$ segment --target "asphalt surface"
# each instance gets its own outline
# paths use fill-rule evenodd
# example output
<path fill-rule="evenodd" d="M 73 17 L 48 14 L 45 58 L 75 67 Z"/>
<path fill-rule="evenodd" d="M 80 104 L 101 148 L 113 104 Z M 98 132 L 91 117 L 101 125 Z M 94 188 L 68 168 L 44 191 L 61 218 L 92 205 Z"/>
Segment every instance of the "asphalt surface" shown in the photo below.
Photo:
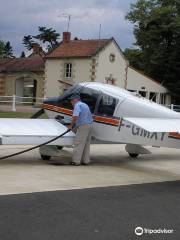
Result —
<path fill-rule="evenodd" d="M 20 194 L 0 196 L 0 239 L 5 240 L 62 240 L 111 240 L 155 239 L 180 239 L 180 181 L 173 181 L 169 182 L 144 184 L 135 185 L 98 188 L 75 190 L 57 191 L 37 193 Z M 175 231 L 171 234 L 144 234 L 140 236 L 135 235 L 134 230 L 138 225 L 143 228 L 158 229 L 172 229 Z"/>

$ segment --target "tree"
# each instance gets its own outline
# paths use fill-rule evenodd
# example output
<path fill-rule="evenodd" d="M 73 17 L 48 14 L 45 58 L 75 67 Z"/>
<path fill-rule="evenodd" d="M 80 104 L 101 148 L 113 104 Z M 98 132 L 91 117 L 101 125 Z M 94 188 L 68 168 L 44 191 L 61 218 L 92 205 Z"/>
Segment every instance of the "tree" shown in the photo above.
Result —
<path fill-rule="evenodd" d="M 39 33 L 37 35 L 33 36 L 30 35 L 24 36 L 23 41 L 23 43 L 28 50 L 31 50 L 33 45 L 33 43 L 37 43 L 37 40 L 41 42 L 43 44 L 45 44 L 48 51 L 56 47 L 59 42 L 58 40 L 60 36 L 60 34 L 56 32 L 57 31 L 51 28 L 41 27 L 38 28 Z M 33 40 L 35 39 L 36 41 Z"/>
<path fill-rule="evenodd" d="M 13 49 L 9 41 L 8 40 L 5 44 L 4 51 L 5 49 L 5 54 L 7 58 L 14 58 L 13 51 Z"/>
<path fill-rule="evenodd" d="M 27 49 L 28 50 L 30 51 L 32 49 L 33 43 L 36 43 L 33 41 L 33 37 L 30 35 L 26 35 L 28 36 L 24 36 L 23 41 L 23 43 Z"/>
<path fill-rule="evenodd" d="M 130 65 L 140 70 L 145 68 L 144 67 L 144 66 L 142 58 L 142 51 L 139 49 L 134 49 L 126 48 L 124 52 L 125 57 L 129 60 Z"/>
<path fill-rule="evenodd" d="M 60 35 L 60 34 L 56 32 L 57 31 L 51 28 L 41 27 L 39 27 L 39 34 L 35 36 L 34 37 L 34 38 L 39 40 L 43 42 L 44 43 L 48 43 L 49 45 L 47 46 L 48 50 L 50 50 L 56 47 L 58 43 L 58 39 Z"/>
<path fill-rule="evenodd" d="M 4 52 L 5 54 L 4 49 L 5 45 L 3 41 L 0 40 L 0 58 L 4 58 Z"/>
<path fill-rule="evenodd" d="M 136 3 L 131 5 L 131 9 L 126 18 L 134 24 L 134 33 L 136 40 L 135 44 L 140 54 L 135 56 L 135 53 L 129 52 L 130 62 L 135 60 L 134 65 L 148 74 L 152 77 L 158 80 L 168 87 L 172 95 L 173 95 L 180 100 L 180 34 L 180 0 L 138 0 Z"/>
<path fill-rule="evenodd" d="M 0 58 L 14 58 L 13 54 L 13 50 L 11 45 L 9 41 L 5 42 L 1 40 L 0 41 Z"/>

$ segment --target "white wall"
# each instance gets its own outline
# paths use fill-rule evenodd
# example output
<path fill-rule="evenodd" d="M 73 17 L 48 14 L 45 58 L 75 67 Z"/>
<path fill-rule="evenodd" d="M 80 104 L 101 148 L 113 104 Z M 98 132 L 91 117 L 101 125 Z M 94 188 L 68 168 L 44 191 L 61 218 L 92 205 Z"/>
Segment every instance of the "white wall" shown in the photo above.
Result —
<path fill-rule="evenodd" d="M 126 62 L 124 58 L 116 44 L 113 41 L 108 45 L 100 52 L 98 57 L 97 59 L 98 63 L 96 75 L 96 81 L 100 81 L 101 82 L 106 83 L 106 77 L 109 77 L 111 73 L 113 75 L 111 76 L 117 80 L 116 82 L 117 86 L 122 87 L 124 87 L 125 83 L 125 74 Z M 115 60 L 114 62 L 110 62 L 109 57 L 111 53 L 115 54 Z"/>
<path fill-rule="evenodd" d="M 91 63 L 91 59 L 89 58 L 80 58 L 78 59 L 74 59 L 73 62 L 73 66 L 74 68 L 73 73 L 74 77 L 73 78 L 73 82 L 77 83 L 80 82 L 87 82 L 91 80 L 90 77 Z"/>
<path fill-rule="evenodd" d="M 90 81 L 90 77 L 91 59 L 86 58 L 80 59 L 76 58 L 78 59 L 48 59 L 46 60 L 45 69 L 45 96 L 50 97 L 58 96 L 62 94 L 63 90 L 63 84 L 62 84 L 57 80 L 60 80 L 66 82 L 70 84 L 74 84 L 80 82 L 86 82 Z M 66 78 L 65 75 L 65 63 L 72 63 L 72 77 L 70 78 Z"/>
<path fill-rule="evenodd" d="M 167 89 L 163 87 L 163 86 L 156 82 L 150 79 L 150 78 L 130 67 L 128 69 L 128 76 L 127 85 L 127 89 L 136 90 L 142 90 L 142 86 L 143 88 L 144 86 L 146 91 L 160 92 L 164 93 L 167 92 Z"/>
<path fill-rule="evenodd" d="M 133 90 L 138 92 L 141 91 L 145 91 L 146 93 L 146 98 L 150 99 L 150 92 L 153 92 L 157 94 L 156 97 L 156 102 L 161 104 L 160 93 L 162 93 L 166 94 L 166 100 L 165 104 L 170 104 L 171 100 L 170 96 L 166 93 L 168 93 L 168 90 L 159 83 L 150 78 L 143 74 L 131 67 L 128 68 L 127 81 L 127 89 L 129 90 Z"/>
<path fill-rule="evenodd" d="M 51 60 L 47 59 L 45 65 L 45 87 L 44 85 L 45 90 L 44 90 L 46 98 L 47 97 L 52 97 L 59 96 L 60 92 L 60 83 L 58 81 L 60 78 L 61 64 L 60 60 L 53 59 Z"/>

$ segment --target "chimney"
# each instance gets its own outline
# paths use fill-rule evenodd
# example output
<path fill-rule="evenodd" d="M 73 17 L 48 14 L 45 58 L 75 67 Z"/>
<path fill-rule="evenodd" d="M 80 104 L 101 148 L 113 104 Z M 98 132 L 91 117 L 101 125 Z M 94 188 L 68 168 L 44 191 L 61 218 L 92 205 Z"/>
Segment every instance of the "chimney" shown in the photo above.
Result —
<path fill-rule="evenodd" d="M 69 43 L 71 39 L 71 33 L 69 32 L 63 32 L 63 43 Z"/>
<path fill-rule="evenodd" d="M 43 52 L 42 47 L 37 43 L 33 43 L 32 45 L 32 49 L 34 54 L 39 54 Z"/>

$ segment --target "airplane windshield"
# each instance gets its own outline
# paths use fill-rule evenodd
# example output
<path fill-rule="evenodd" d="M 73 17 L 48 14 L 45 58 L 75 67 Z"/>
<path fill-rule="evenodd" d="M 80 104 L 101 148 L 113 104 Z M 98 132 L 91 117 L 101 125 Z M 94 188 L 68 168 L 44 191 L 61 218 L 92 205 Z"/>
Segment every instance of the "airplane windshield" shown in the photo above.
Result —
<path fill-rule="evenodd" d="M 98 97 L 100 96 L 100 92 L 94 89 L 93 89 L 79 85 L 76 85 L 65 92 L 63 96 L 59 99 L 59 106 L 72 110 L 73 108 L 71 104 L 70 98 L 72 94 L 79 94 L 82 102 L 86 103 L 89 107 L 91 112 L 94 113 Z"/>
<path fill-rule="evenodd" d="M 71 89 L 66 90 L 64 94 L 59 98 L 58 105 L 64 108 L 66 108 L 72 110 L 73 108 L 72 104 L 71 103 L 70 98 L 72 94 L 78 94 L 80 93 L 80 89 L 83 87 L 79 85 L 76 85 L 70 88 Z"/>
<path fill-rule="evenodd" d="M 65 91 L 62 97 L 60 98 L 63 99 L 72 95 L 73 94 L 79 94 L 80 93 L 80 89 L 83 87 L 79 85 L 76 85 L 72 87 Z"/>

